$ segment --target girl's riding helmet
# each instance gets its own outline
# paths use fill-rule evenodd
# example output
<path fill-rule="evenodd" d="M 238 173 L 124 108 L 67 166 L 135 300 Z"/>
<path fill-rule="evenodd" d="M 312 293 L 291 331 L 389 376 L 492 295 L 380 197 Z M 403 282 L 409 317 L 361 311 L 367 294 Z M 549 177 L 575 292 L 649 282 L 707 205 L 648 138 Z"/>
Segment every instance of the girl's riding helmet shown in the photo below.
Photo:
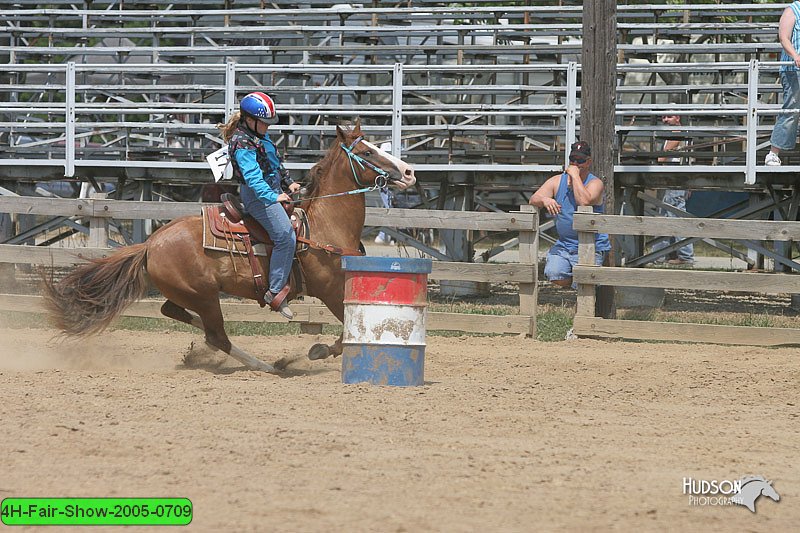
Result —
<path fill-rule="evenodd" d="M 266 124 L 271 125 L 275 124 L 279 121 L 273 100 L 267 94 L 260 92 L 254 92 L 243 97 L 240 103 L 240 110 L 243 115 L 249 116 Z"/>

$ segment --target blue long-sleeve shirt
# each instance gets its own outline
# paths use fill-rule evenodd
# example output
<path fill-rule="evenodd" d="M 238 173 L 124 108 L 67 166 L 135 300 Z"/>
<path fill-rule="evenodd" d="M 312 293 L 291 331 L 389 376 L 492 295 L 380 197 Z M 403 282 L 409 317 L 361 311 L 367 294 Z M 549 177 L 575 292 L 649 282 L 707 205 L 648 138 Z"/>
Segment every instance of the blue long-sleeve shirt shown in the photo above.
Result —
<path fill-rule="evenodd" d="M 246 128 L 239 126 L 235 131 L 229 143 L 228 151 L 233 159 L 236 177 L 254 192 L 258 198 L 268 205 L 275 203 L 282 190 L 281 184 L 288 185 L 294 182 L 282 168 L 281 161 L 274 143 L 267 137 L 260 139 Z"/>
<path fill-rule="evenodd" d="M 276 202 L 278 197 L 281 192 L 280 162 L 275 145 L 268 139 L 260 139 L 259 141 L 266 153 L 268 168 L 262 169 L 257 160 L 257 150 L 244 146 L 239 147 L 234 151 L 234 156 L 246 185 L 252 189 L 256 196 L 267 204 L 272 204 Z"/>

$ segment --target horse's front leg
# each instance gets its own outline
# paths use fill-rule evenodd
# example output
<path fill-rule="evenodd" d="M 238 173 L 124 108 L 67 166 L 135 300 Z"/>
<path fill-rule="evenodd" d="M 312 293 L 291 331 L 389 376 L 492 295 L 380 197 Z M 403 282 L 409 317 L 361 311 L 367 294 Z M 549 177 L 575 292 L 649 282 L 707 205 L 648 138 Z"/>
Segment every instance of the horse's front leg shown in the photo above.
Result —
<path fill-rule="evenodd" d="M 343 337 L 341 334 L 334 344 L 330 345 L 319 343 L 312 346 L 308 353 L 308 358 L 311 360 L 324 359 L 331 356 L 337 357 L 343 353 Z M 337 294 L 333 297 L 321 298 L 329 309 L 340 321 L 344 322 L 344 313 L 343 294 Z"/>
<path fill-rule="evenodd" d="M 336 357 L 342 354 L 343 350 L 343 336 L 340 335 L 339 337 L 333 345 L 327 345 L 323 343 L 319 343 L 312 346 L 308 353 L 308 359 L 313 360 L 324 359 L 332 355 L 332 356 Z"/>

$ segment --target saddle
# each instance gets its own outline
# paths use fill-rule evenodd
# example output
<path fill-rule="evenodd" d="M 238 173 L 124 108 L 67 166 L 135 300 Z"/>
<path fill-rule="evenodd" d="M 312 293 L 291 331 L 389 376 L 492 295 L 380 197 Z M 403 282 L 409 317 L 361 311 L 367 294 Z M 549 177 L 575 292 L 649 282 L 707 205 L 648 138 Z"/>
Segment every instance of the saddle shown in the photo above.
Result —
<path fill-rule="evenodd" d="M 267 304 L 264 298 L 267 289 L 261 264 L 257 256 L 270 256 L 274 245 L 267 232 L 256 219 L 249 215 L 237 197 L 229 193 L 220 196 L 221 205 L 203 206 L 204 235 L 203 244 L 205 248 L 247 255 L 252 270 L 258 303 L 263 307 Z M 310 239 L 310 227 L 305 211 L 290 204 L 283 204 L 295 231 L 297 243 L 295 259 L 288 284 L 270 303 L 271 308 L 277 310 L 293 287 L 299 287 L 297 294 L 304 294 L 304 281 L 297 255 L 311 248 L 322 250 L 330 254 L 343 255 L 366 255 L 362 245 L 356 250 L 316 242 Z"/>
<path fill-rule="evenodd" d="M 224 193 L 220 198 L 222 205 L 218 206 L 209 206 L 208 215 L 212 234 L 217 237 L 225 238 L 231 235 L 239 237 L 249 236 L 255 245 L 261 243 L 270 251 L 273 246 L 273 242 L 266 231 L 257 220 L 248 214 L 237 197 L 229 193 Z M 305 211 L 290 204 L 283 204 L 299 242 L 301 237 L 307 239 L 309 232 L 308 222 Z"/>
<path fill-rule="evenodd" d="M 256 299 L 261 307 L 268 305 L 265 298 L 267 288 L 262 266 L 259 257 L 270 257 L 274 244 L 266 230 L 251 216 L 247 214 L 239 200 L 232 194 L 226 193 L 221 196 L 222 205 L 207 206 L 203 207 L 204 234 L 204 248 L 214 249 L 247 256 L 253 275 L 256 292 Z M 294 286 L 302 287 L 297 293 L 302 293 L 303 280 L 298 262 L 294 260 L 289 282 L 269 304 L 276 311 Z M 305 212 L 290 205 L 286 210 L 298 238 L 307 236 L 309 228 Z M 298 242 L 298 249 L 294 252 L 303 251 L 308 248 Z"/>

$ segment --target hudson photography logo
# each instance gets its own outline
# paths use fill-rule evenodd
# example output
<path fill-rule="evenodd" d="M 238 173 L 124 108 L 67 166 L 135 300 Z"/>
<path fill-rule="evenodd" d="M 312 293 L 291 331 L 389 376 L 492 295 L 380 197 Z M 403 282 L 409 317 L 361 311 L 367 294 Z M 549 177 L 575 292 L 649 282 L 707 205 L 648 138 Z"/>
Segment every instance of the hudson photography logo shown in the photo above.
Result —
<path fill-rule="evenodd" d="M 780 500 L 780 496 L 774 488 L 771 481 L 766 480 L 763 476 L 747 476 L 737 480 L 714 480 L 696 479 L 689 477 L 683 477 L 683 494 L 689 496 L 689 506 L 727 506 L 740 505 L 746 507 L 752 512 L 756 513 L 756 502 L 761 495 L 765 496 L 777 502 Z"/>

